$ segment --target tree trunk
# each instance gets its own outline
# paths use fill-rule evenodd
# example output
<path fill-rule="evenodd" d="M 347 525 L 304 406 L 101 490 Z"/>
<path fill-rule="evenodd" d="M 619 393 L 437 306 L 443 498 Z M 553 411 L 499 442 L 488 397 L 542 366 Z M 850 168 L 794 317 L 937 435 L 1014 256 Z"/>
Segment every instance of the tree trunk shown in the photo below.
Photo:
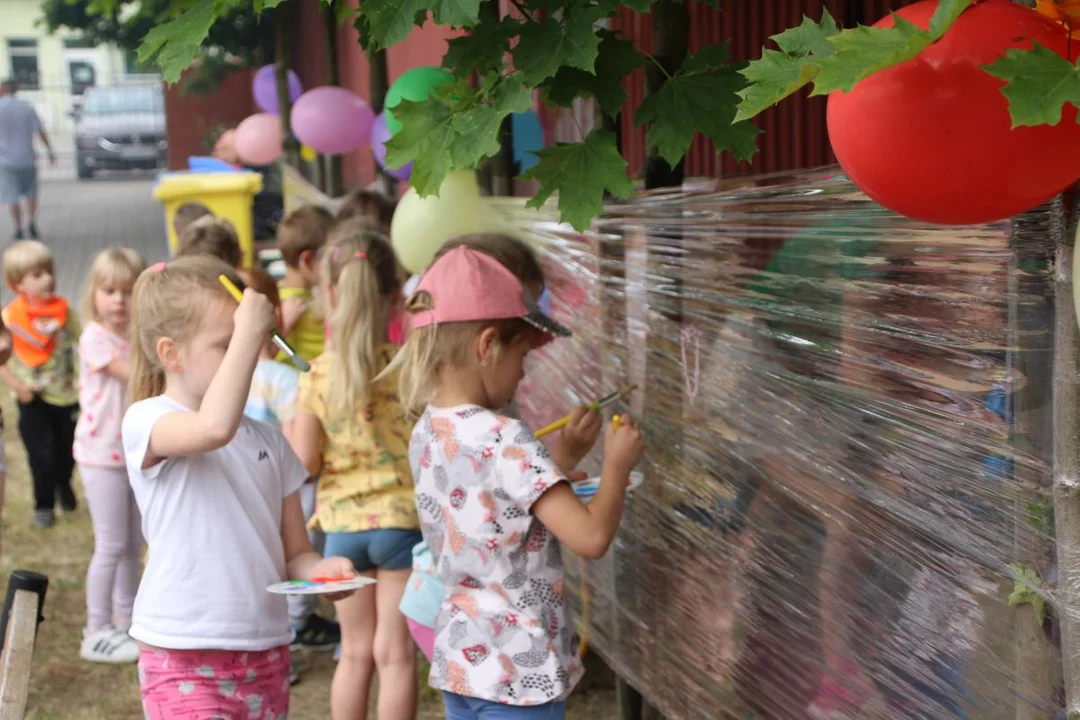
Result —
<path fill-rule="evenodd" d="M 288 41 L 289 15 L 291 3 L 284 3 L 275 10 L 275 45 L 274 49 L 276 85 L 283 141 L 285 163 L 294 168 L 299 167 L 299 144 L 291 131 L 291 100 L 288 79 Z"/>
<path fill-rule="evenodd" d="M 336 86 L 340 84 L 337 45 L 337 20 L 333 7 L 324 4 L 322 11 L 325 28 L 327 60 L 327 85 Z M 342 158 L 337 155 L 323 156 L 326 168 L 325 184 L 323 190 L 331 197 L 339 197 L 343 192 L 343 181 Z"/>
<path fill-rule="evenodd" d="M 387 55 L 385 49 L 381 49 L 368 54 L 369 70 L 370 104 L 376 114 L 384 110 L 385 99 L 389 86 L 389 76 Z M 386 193 L 392 197 L 396 195 L 396 181 L 375 163 L 376 178 Z"/>

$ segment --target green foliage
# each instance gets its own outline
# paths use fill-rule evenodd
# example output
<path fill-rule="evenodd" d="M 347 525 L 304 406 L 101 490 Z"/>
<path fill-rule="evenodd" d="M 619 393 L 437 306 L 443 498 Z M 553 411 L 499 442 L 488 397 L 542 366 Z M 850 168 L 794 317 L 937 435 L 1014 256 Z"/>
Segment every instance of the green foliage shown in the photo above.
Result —
<path fill-rule="evenodd" d="M 320 0 L 333 8 L 338 21 L 353 20 L 363 47 L 369 51 L 390 47 L 406 38 L 415 27 L 428 21 L 466 31 L 450 40 L 442 64 L 458 78 L 422 102 L 405 102 L 394 112 L 405 127 L 388 144 L 388 163 L 414 162 L 412 183 L 422 195 L 436 193 L 448 171 L 475 167 L 499 151 L 499 127 L 508 114 L 528 108 L 536 94 L 548 105 L 568 108 L 579 98 L 594 98 L 600 110 L 612 118 L 622 112 L 626 99 L 624 77 L 655 59 L 603 24 L 621 9 L 646 13 L 654 0 L 510 0 L 516 11 L 503 18 L 493 10 L 495 0 L 361 0 Z M 812 85 L 812 95 L 849 90 L 871 74 L 907 61 L 942 37 L 974 0 L 942 0 L 925 31 L 898 17 L 891 27 L 840 28 L 828 11 L 770 38 L 775 44 L 750 63 L 729 61 L 725 44 L 706 47 L 689 56 L 660 88 L 635 109 L 634 124 L 646 126 L 646 140 L 672 166 L 682 160 L 698 132 L 742 161 L 753 157 L 758 131 L 748 120 L 800 89 Z M 559 192 L 561 217 L 581 230 L 602 208 L 603 195 L 625 196 L 632 188 L 613 133 L 594 130 L 581 141 L 539 151 L 537 164 L 522 177 L 541 183 L 534 205 Z M 222 18 L 233 12 L 252 18 L 285 0 L 143 0 L 158 7 L 146 31 L 139 57 L 155 59 L 169 80 L 175 79 L 204 47 Z M 1058 122 L 1064 103 L 1080 106 L 1080 70 L 1038 46 L 1029 51 L 1013 50 L 986 69 L 1006 82 L 1004 91 L 1016 125 Z M 44 0 L 46 5 L 72 2 L 90 14 L 114 18 L 118 7 L 132 0 Z"/>
<path fill-rule="evenodd" d="M 608 131 L 594 130 L 581 143 L 563 144 L 537 151 L 538 162 L 522 176 L 525 180 L 534 179 L 540 181 L 540 191 L 527 205 L 539 208 L 555 192 L 559 192 L 559 207 L 562 219 L 580 231 L 587 229 L 591 220 L 602 212 L 602 198 L 606 190 L 616 197 L 625 198 L 631 195 L 633 187 L 626 173 L 626 162 L 617 148 L 614 135 Z"/>
<path fill-rule="evenodd" d="M 1057 125 L 1061 120 L 1063 106 L 1067 103 L 1080 109 L 1080 68 L 1035 42 L 1031 51 L 1014 49 L 1007 51 L 1006 55 L 985 67 L 987 73 L 1007 82 L 1002 91 L 1009 103 L 1013 127 L 1041 125 Z"/>
<path fill-rule="evenodd" d="M 1042 592 L 1043 584 L 1041 579 L 1036 571 L 1032 569 L 1017 563 L 1013 563 L 1008 566 L 1014 575 L 1014 589 L 1008 598 L 1009 607 L 1015 607 L 1025 604 L 1031 605 L 1040 626 L 1044 623 L 1046 616 L 1045 599 Z"/>
<path fill-rule="evenodd" d="M 739 91 L 745 87 L 747 81 L 738 71 L 740 66 L 727 64 L 726 45 L 711 47 L 686 58 L 678 72 L 669 79 L 658 92 L 645 99 L 635 115 L 635 125 L 648 125 L 646 143 L 657 147 L 661 157 L 674 166 L 688 151 L 695 132 L 700 131 L 712 140 L 718 151 L 729 150 L 740 160 L 750 160 L 756 151 L 755 138 L 760 131 L 747 121 L 734 122 Z"/>

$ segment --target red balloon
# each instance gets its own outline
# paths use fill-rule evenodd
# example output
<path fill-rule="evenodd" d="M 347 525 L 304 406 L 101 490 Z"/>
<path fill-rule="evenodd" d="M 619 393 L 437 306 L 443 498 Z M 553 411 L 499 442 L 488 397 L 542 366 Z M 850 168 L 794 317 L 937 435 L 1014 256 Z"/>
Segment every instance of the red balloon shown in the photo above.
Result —
<path fill-rule="evenodd" d="M 1031 39 L 1067 58 L 1067 32 L 1044 16 L 1006 0 L 986 0 L 964 12 L 943 38 L 912 60 L 880 72 L 858 83 L 850 93 L 830 93 L 827 111 L 828 132 L 833 149 L 847 176 L 867 195 L 885 207 L 915 219 L 944 224 L 973 224 L 1009 218 L 1049 200 L 1080 178 L 1080 131 L 1073 106 L 1066 106 L 1059 125 L 1012 128 L 1006 100 L 999 90 L 1005 83 L 980 69 L 1012 48 L 1031 48 Z M 902 8 L 896 14 L 926 30 L 937 0 L 927 0 Z M 893 26 L 892 17 L 886 17 L 875 26 Z"/>

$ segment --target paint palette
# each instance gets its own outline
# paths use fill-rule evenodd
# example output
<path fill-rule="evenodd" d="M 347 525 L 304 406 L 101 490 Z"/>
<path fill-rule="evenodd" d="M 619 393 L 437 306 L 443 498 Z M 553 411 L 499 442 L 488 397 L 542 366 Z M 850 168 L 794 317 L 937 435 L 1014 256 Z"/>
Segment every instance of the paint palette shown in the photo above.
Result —
<path fill-rule="evenodd" d="M 346 592 L 362 588 L 377 582 L 374 578 L 363 576 L 358 576 L 351 578 L 316 578 L 310 581 L 296 580 L 278 583 L 267 587 L 267 591 L 274 594 L 289 595 L 314 595 Z"/>
<path fill-rule="evenodd" d="M 572 484 L 573 489 L 575 493 L 582 502 L 587 504 L 594 498 L 600 483 L 600 477 L 592 478 Z M 630 473 L 627 491 L 629 492 L 635 489 L 641 485 L 644 479 L 644 474 L 638 471 L 634 471 Z"/>

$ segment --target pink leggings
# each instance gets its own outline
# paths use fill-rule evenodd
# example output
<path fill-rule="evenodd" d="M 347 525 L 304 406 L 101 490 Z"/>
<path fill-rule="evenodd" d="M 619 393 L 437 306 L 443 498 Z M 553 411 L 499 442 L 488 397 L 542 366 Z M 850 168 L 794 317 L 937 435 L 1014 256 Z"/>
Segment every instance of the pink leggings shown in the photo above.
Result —
<path fill-rule="evenodd" d="M 428 627 L 417 622 L 409 618 L 406 618 L 409 631 L 415 642 L 428 661 L 432 659 L 435 636 L 434 628 Z"/>
<path fill-rule="evenodd" d="M 262 651 L 165 650 L 143 646 L 141 650 L 138 670 L 143 708 L 147 720 L 217 720 L 257 720 L 285 718 L 288 714 L 290 681 L 290 656 L 288 646 Z"/>
<path fill-rule="evenodd" d="M 140 573 L 140 554 L 142 547 L 141 518 L 124 468 L 96 467 L 80 465 L 80 476 L 85 489 L 94 531 L 94 552 L 88 568 L 86 584 L 87 608 L 87 632 L 92 633 L 115 621 L 129 622 Z"/>

